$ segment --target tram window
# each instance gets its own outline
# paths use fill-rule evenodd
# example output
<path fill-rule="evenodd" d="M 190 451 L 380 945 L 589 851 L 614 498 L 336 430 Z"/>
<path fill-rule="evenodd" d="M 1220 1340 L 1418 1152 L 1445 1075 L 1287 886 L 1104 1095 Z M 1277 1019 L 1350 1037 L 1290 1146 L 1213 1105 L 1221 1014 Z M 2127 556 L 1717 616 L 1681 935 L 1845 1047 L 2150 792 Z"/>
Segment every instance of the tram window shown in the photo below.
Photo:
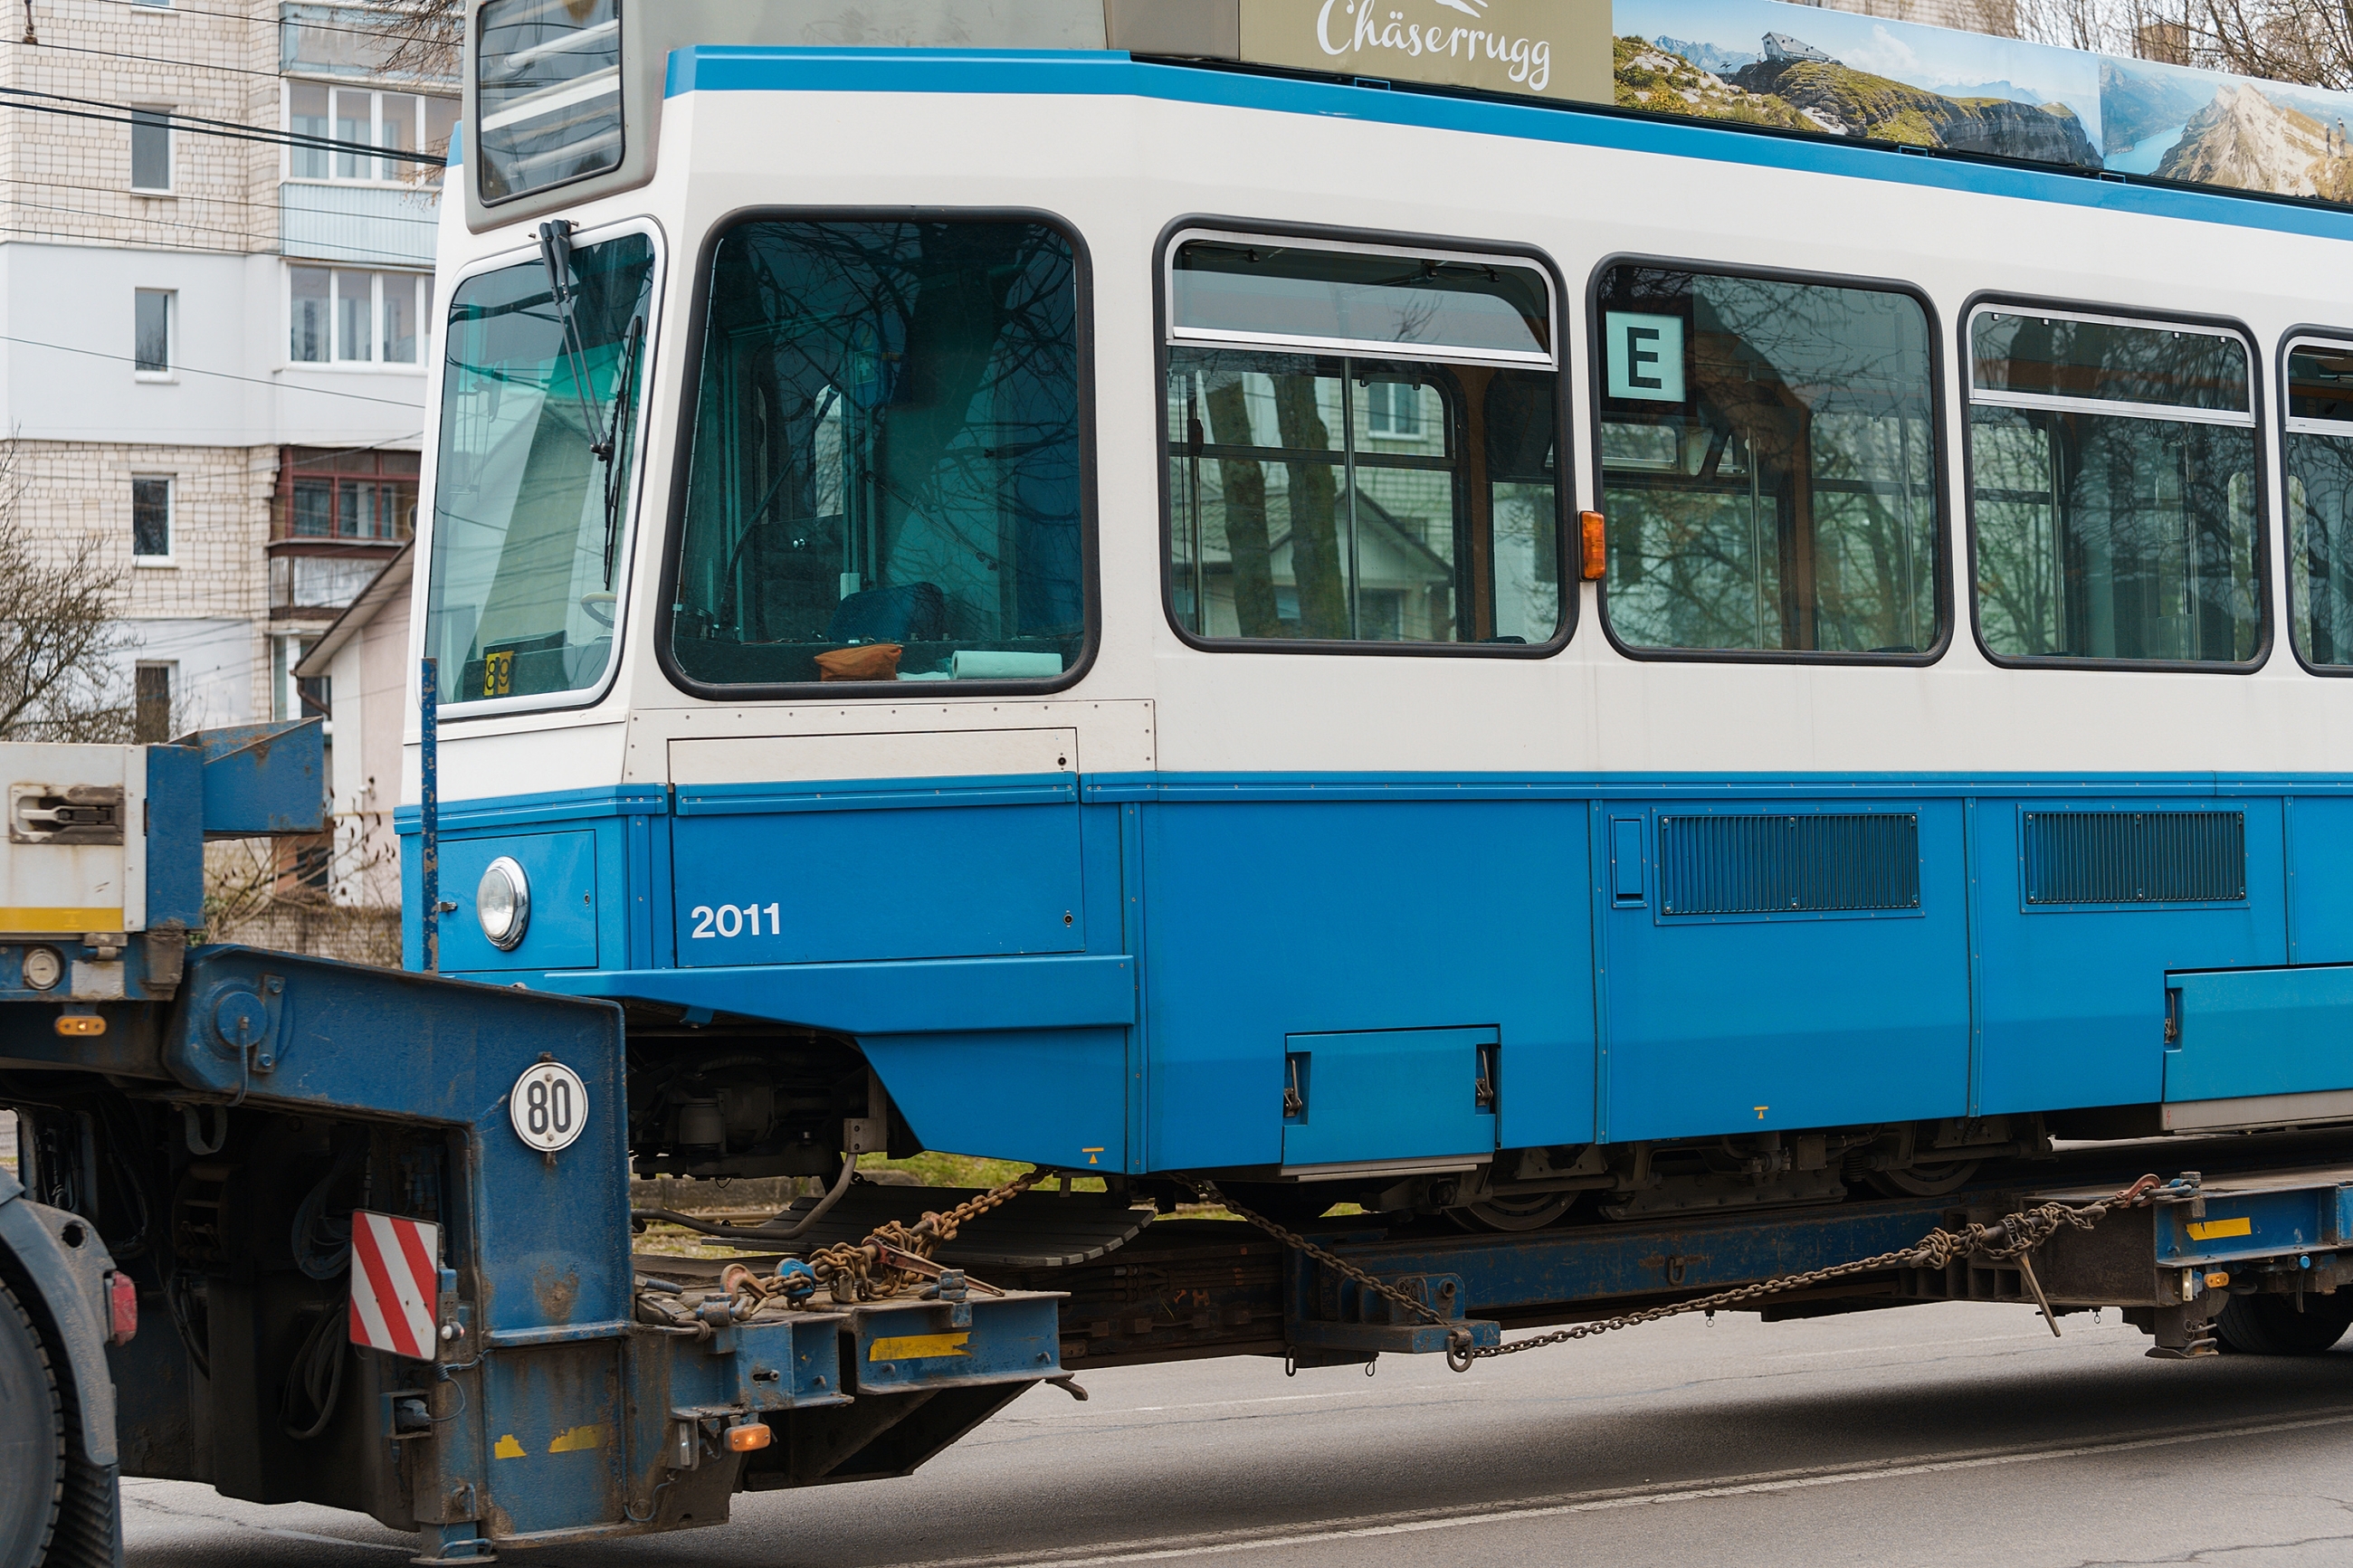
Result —
<path fill-rule="evenodd" d="M 447 332 L 440 449 L 436 479 L 427 649 L 438 658 L 441 700 L 450 704 L 581 690 L 599 683 L 611 658 L 647 327 L 651 309 L 654 254 L 649 239 L 635 233 L 573 248 L 574 332 L 569 339 L 539 258 L 463 281 L 452 298 Z"/>
<path fill-rule="evenodd" d="M 835 680 L 1053 680 L 1078 663 L 1086 635 L 1074 251 L 1066 237 L 1042 225 L 1003 222 L 759 222 L 738 225 L 714 250 L 670 647 L 680 673 L 710 685 L 772 685 Z"/>
<path fill-rule="evenodd" d="M 2287 423 L 2284 440 L 2292 638 L 2296 653 L 2310 666 L 2330 668 L 2353 667 L 2353 345 L 2299 342 L 2289 349 Z"/>
<path fill-rule="evenodd" d="M 1172 254 L 1166 417 L 1170 495 L 1169 598 L 1179 626 L 1198 638 L 1294 642 L 1515 646 L 1550 643 L 1561 627 L 1556 403 L 1550 287 L 1544 273 L 1525 264 L 1220 238 L 1185 239 Z"/>
<path fill-rule="evenodd" d="M 1985 309 L 1970 321 L 1971 382 L 1969 421 L 1975 580 L 1980 637 L 1996 658 L 2229 664 L 2253 660 L 2261 647 L 2263 608 L 2257 565 L 2256 435 L 2247 348 L 2236 336 L 2210 330 L 2116 321 L 2048 311 Z"/>
<path fill-rule="evenodd" d="M 616 168 L 624 152 L 619 0 L 485 0 L 477 15 L 478 122 L 467 125 L 464 153 L 478 171 L 480 198 L 492 205 Z"/>
<path fill-rule="evenodd" d="M 1645 266 L 1619 266 L 1604 276 L 1599 298 L 1604 367 L 1599 437 L 1608 545 L 1605 610 L 1616 638 L 1634 649 L 1902 656 L 1927 653 L 1943 637 L 1936 589 L 1938 521 L 1930 331 L 1924 308 L 1905 292 L 1751 279 Z"/>

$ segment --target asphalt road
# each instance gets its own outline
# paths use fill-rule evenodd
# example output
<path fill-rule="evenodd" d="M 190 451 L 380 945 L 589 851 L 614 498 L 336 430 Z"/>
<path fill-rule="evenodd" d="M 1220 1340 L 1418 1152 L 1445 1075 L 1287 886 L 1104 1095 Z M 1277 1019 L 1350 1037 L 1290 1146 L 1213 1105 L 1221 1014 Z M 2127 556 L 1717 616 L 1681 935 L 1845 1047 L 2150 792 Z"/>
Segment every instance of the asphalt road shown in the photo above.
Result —
<path fill-rule="evenodd" d="M 740 1499 L 727 1527 L 529 1556 L 533 1568 L 745 1568 L 1225 1563 L 1259 1568 L 1350 1568 L 1439 1561 L 1472 1564 L 1972 1564 L 2063 1568 L 2098 1563 L 2353 1564 L 2353 1342 L 2320 1359 L 2150 1362 L 2142 1335 L 2117 1321 L 2069 1318 L 2062 1341 L 2021 1309 L 1957 1304 L 1768 1326 L 1749 1318 L 1686 1319 L 1450 1373 L 1434 1359 L 1283 1376 L 1276 1362 L 1235 1360 L 1086 1373 L 1087 1403 L 1037 1389 L 913 1479 Z M 330 1510 L 246 1506 L 185 1484 L 134 1481 L 125 1487 L 130 1568 L 392 1564 L 415 1541 Z"/>

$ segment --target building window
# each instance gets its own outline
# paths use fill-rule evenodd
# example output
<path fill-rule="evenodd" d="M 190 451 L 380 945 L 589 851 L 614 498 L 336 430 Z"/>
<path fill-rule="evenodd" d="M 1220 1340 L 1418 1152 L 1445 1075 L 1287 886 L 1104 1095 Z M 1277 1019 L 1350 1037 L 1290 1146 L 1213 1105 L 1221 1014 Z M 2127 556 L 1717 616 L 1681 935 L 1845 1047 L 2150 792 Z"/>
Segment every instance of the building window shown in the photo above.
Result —
<path fill-rule="evenodd" d="M 174 292 L 169 290 L 135 289 L 134 318 L 134 371 L 140 376 L 168 377 L 173 371 L 173 338 Z"/>
<path fill-rule="evenodd" d="M 132 189 L 138 192 L 167 194 L 172 190 L 172 141 L 168 111 L 135 109 L 132 110 Z"/>
<path fill-rule="evenodd" d="M 418 491 L 418 453 L 373 450 L 345 451 L 290 447 L 283 448 L 274 538 L 396 542 L 411 537 Z"/>
<path fill-rule="evenodd" d="M 351 183 L 413 183 L 421 174 L 427 184 L 438 184 L 440 174 L 405 156 L 373 157 L 360 148 L 376 147 L 389 153 L 444 155 L 459 109 L 454 97 L 339 87 L 311 81 L 289 80 L 286 91 L 287 127 L 295 135 L 349 144 L 344 146 L 294 146 L 289 150 L 289 178 Z"/>
<path fill-rule="evenodd" d="M 1419 404 L 1420 388 L 1408 382 L 1372 380 L 1365 387 L 1369 432 L 1375 436 L 1401 438 L 1419 437 L 1422 432 Z"/>
<path fill-rule="evenodd" d="M 330 317 L 331 273 L 328 268 L 297 267 L 290 268 L 290 360 L 295 363 L 325 363 L 332 355 L 332 329 Z"/>
<path fill-rule="evenodd" d="M 133 742 L 142 744 L 165 743 L 173 738 L 176 675 L 176 663 L 141 661 L 134 668 Z"/>
<path fill-rule="evenodd" d="M 167 477 L 135 477 L 132 479 L 133 553 L 135 559 L 143 563 L 169 562 L 173 556 L 172 522 L 173 480 Z"/>
<path fill-rule="evenodd" d="M 312 266 L 289 267 L 289 359 L 297 363 L 375 363 L 414 365 L 418 363 L 421 321 L 429 303 L 430 279 L 421 274 L 368 271 Z"/>
<path fill-rule="evenodd" d="M 272 637 L 272 721 L 332 718 L 330 677 L 301 677 L 294 672 L 316 644 L 316 638 L 292 635 L 281 635 Z"/>

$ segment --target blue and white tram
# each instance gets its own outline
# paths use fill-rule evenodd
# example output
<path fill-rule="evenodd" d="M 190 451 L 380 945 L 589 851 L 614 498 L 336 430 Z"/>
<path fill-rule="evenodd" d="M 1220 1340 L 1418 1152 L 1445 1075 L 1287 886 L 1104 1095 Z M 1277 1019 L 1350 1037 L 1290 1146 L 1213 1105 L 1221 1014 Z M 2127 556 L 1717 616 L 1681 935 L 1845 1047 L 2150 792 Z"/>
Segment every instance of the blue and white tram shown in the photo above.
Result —
<path fill-rule="evenodd" d="M 828 1174 L 841 1163 L 834 1132 L 1129 1178 L 1208 1172 L 1293 1213 L 1347 1199 L 1501 1226 L 1948 1188 L 2052 1139 L 2353 1121 L 2353 213 L 1516 102 L 1142 61 L 1099 48 L 837 49 L 672 37 L 610 1 L 475 0 L 461 184 L 448 215 L 416 652 L 438 661 L 443 968 L 628 1004 L 639 1171 Z M 1069 5 L 1035 6 L 1006 45 L 1058 43 Z"/>

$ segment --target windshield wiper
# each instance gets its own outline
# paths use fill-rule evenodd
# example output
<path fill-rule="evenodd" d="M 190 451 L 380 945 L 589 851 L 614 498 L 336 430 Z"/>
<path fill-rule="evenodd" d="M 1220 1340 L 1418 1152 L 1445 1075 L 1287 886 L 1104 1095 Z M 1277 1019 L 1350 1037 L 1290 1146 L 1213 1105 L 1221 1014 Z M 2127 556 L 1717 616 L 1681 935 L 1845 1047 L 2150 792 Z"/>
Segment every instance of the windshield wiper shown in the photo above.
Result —
<path fill-rule="evenodd" d="M 617 443 L 628 416 L 635 378 L 635 363 L 643 339 L 645 321 L 642 314 L 634 316 L 627 333 L 614 393 L 608 428 L 599 456 L 604 464 L 604 583 L 608 593 L 614 586 L 621 492 L 620 467 L 616 458 Z"/>
<path fill-rule="evenodd" d="M 552 297 L 563 332 L 564 353 L 570 369 L 591 452 L 610 469 L 614 437 L 603 428 L 589 402 L 589 381 L 578 321 L 577 297 L 573 283 L 571 234 L 574 226 L 570 220 L 555 219 L 540 223 L 538 229 L 542 258 L 548 275 Z"/>

